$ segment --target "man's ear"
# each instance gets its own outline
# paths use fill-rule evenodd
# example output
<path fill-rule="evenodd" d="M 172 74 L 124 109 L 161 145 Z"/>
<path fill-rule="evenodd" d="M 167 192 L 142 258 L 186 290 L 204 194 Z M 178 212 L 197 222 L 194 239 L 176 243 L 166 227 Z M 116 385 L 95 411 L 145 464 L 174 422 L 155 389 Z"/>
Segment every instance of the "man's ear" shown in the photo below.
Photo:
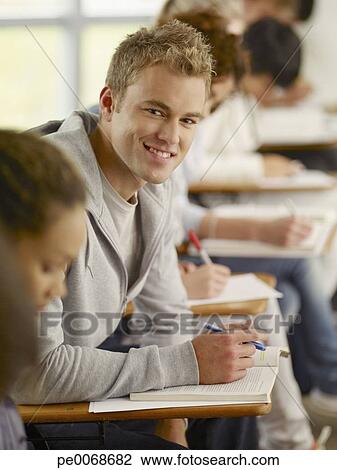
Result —
<path fill-rule="evenodd" d="M 111 90 L 109 87 L 105 86 L 102 90 L 100 94 L 100 111 L 101 115 L 104 119 L 105 120 L 109 122 L 111 121 L 112 115 L 115 109 L 115 105 L 113 95 Z"/>

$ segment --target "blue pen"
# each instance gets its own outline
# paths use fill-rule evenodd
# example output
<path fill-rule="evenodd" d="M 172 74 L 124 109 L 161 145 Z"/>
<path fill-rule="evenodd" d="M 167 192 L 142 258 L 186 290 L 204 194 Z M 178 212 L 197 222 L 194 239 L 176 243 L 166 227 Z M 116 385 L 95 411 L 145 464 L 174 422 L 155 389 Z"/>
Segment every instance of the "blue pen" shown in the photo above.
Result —
<path fill-rule="evenodd" d="M 210 331 L 220 333 L 220 332 L 224 332 L 224 329 L 221 328 L 214 324 L 210 324 L 208 323 L 204 325 L 204 328 Z M 248 343 L 253 344 L 257 350 L 263 351 L 267 350 L 266 349 L 265 345 L 261 342 L 254 341 L 250 341 L 246 343 Z"/>

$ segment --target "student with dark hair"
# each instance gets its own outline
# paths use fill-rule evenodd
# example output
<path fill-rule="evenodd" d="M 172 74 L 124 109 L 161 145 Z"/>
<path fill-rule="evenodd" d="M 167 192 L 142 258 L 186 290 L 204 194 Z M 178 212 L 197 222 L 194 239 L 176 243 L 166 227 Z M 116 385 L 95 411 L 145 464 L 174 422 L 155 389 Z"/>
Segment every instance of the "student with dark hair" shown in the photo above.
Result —
<path fill-rule="evenodd" d="M 297 35 L 290 26 L 281 23 L 275 19 L 271 18 L 266 18 L 258 21 L 248 27 L 243 36 L 243 46 L 249 52 L 251 73 L 254 75 L 263 75 L 268 76 L 269 80 L 274 82 L 275 85 L 286 88 L 292 84 L 297 78 L 300 72 L 301 60 L 301 56 L 300 41 Z"/>
<path fill-rule="evenodd" d="M 7 243 L 1 236 L 0 247 L 1 270 L 0 276 L 0 449 L 26 449 L 26 441 L 22 423 L 11 400 L 5 396 L 15 394 L 16 382 L 36 365 L 33 361 L 37 358 L 36 341 L 36 312 L 48 304 L 55 296 L 64 294 L 64 274 L 67 267 L 76 255 L 85 237 L 84 211 L 85 189 L 79 174 L 57 148 L 31 135 L 19 134 L 9 131 L 0 131 L 0 224 L 2 232 L 8 239 Z"/>
<path fill-rule="evenodd" d="M 284 101 L 284 90 L 286 91 L 294 85 L 299 78 L 301 63 L 301 46 L 300 39 L 290 26 L 280 22 L 273 18 L 264 18 L 250 25 L 245 32 L 243 36 L 243 45 L 249 56 L 248 64 L 248 70 L 243 80 L 243 86 L 246 92 L 253 95 L 265 105 L 287 104 Z"/>

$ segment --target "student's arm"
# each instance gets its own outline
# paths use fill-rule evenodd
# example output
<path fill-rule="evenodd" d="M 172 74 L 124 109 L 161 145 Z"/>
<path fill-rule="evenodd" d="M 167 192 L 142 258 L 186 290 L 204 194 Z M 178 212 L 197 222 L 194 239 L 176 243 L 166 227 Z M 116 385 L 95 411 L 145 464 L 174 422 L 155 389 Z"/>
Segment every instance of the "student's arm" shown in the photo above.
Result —
<path fill-rule="evenodd" d="M 63 343 L 64 339 L 62 325 L 62 302 L 58 299 L 50 310 L 54 312 L 49 319 L 44 318 L 42 322 L 43 326 L 39 336 L 40 362 L 16 383 L 11 395 L 17 403 L 26 404 L 52 403 L 81 401 L 100 400 L 127 395 L 131 392 L 152 389 L 160 389 L 164 387 L 185 384 L 197 384 L 199 379 L 197 361 L 192 344 L 188 342 L 183 344 L 160 349 L 156 346 L 151 346 L 140 349 L 131 349 L 129 353 L 116 353 L 87 347 L 73 346 Z"/>
<path fill-rule="evenodd" d="M 295 246 L 308 236 L 312 229 L 311 223 L 307 219 L 292 216 L 270 220 L 248 219 L 235 219 L 216 217 L 209 212 L 201 220 L 198 232 L 200 238 L 230 239 L 243 240 L 255 240 L 282 246 Z"/>
<path fill-rule="evenodd" d="M 230 239 L 239 240 L 255 240 L 282 246 L 294 246 L 307 237 L 311 231 L 311 224 L 305 219 L 298 217 L 287 217 L 270 220 L 228 218 L 216 217 L 212 212 L 205 208 L 192 203 L 188 200 L 186 185 L 181 184 L 176 188 L 180 188 L 174 198 L 175 210 L 179 214 L 186 234 L 191 229 L 195 231 L 200 238 Z"/>
<path fill-rule="evenodd" d="M 127 395 L 131 392 L 188 384 L 230 382 L 243 377 L 246 373 L 246 369 L 253 366 L 253 360 L 249 357 L 255 353 L 255 347 L 242 342 L 265 339 L 248 325 L 228 334 L 200 335 L 191 342 L 162 348 L 151 346 L 138 349 L 131 349 L 128 354 L 116 353 L 85 347 L 67 345 L 62 343 L 62 329 L 60 323 L 55 323 L 53 327 L 49 325 L 50 330 L 41 343 L 41 356 L 40 363 L 23 374 L 11 390 L 11 397 L 19 404 L 42 404 L 100 400 Z M 62 303 L 57 301 L 60 314 Z"/>

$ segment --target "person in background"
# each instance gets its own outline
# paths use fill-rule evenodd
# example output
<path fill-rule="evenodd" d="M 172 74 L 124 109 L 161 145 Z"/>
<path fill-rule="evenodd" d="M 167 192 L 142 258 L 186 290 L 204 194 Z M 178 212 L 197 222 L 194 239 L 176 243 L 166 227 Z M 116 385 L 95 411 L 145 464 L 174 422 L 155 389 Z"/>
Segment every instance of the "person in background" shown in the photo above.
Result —
<path fill-rule="evenodd" d="M 228 33 L 226 19 L 211 10 L 204 11 L 192 10 L 192 11 L 177 15 L 173 18 L 191 25 L 203 34 L 211 46 L 216 65 L 215 66 L 216 77 L 212 80 L 211 91 L 207 108 L 209 112 L 216 108 L 225 98 L 231 88 L 230 84 L 234 82 L 240 68 L 239 63 L 237 44 L 237 38 Z M 272 398 L 274 405 L 273 412 L 267 417 L 263 418 L 258 421 L 261 448 L 311 448 L 313 441 L 310 426 L 297 406 L 293 407 L 289 402 L 282 397 L 284 390 L 276 383 Z M 227 267 L 220 263 L 208 264 L 197 266 L 191 262 L 182 262 L 181 267 L 181 275 L 189 298 L 208 298 L 218 294 L 222 290 L 230 272 Z M 290 363 L 282 364 L 280 375 L 280 379 L 297 403 L 301 401 L 299 390 L 293 375 Z M 276 333 L 272 327 L 272 332 L 269 338 L 269 345 L 287 344 L 285 327 Z M 180 168 L 172 175 L 176 185 L 176 194 L 180 192 L 181 174 Z M 182 209 L 183 216 L 191 212 L 197 211 L 197 207 L 189 204 L 186 197 L 185 205 Z M 272 322 L 278 318 L 279 312 L 278 304 L 270 306 L 272 313 Z M 187 158 L 194 158 L 190 151 Z M 179 213 L 180 208 L 178 203 L 176 212 Z M 241 220 L 242 225 L 249 225 L 249 221 L 243 224 Z M 237 227 L 241 227 L 238 222 Z"/>
<path fill-rule="evenodd" d="M 237 272 L 249 272 L 253 271 L 270 272 L 278 278 L 279 288 L 290 295 L 285 295 L 285 299 L 296 297 L 296 307 L 290 306 L 283 301 L 281 303 L 284 314 L 289 311 L 293 314 L 297 314 L 299 308 L 302 321 L 296 328 L 296 333 L 291 339 L 295 358 L 296 376 L 299 380 L 303 391 L 308 393 L 312 390 L 310 397 L 312 403 L 316 410 L 327 411 L 333 415 L 337 414 L 336 391 L 337 383 L 334 379 L 333 371 L 336 363 L 336 358 L 337 334 L 329 301 L 321 284 L 322 268 L 318 260 L 290 259 L 265 259 L 261 258 L 243 259 L 217 259 L 213 261 L 224 265 Z M 241 239 L 254 228 L 254 221 L 239 219 L 234 220 L 218 217 L 211 211 L 190 202 L 187 197 L 187 189 L 188 173 L 200 165 L 195 158 L 201 147 L 196 139 L 200 131 L 208 136 L 203 125 L 210 119 L 206 116 L 200 125 L 189 153 L 184 162 L 184 169 L 178 168 L 175 173 L 177 211 L 183 220 L 185 235 L 191 228 L 202 238 L 224 238 Z M 288 221 L 282 220 L 257 221 L 257 224 L 262 223 L 261 229 L 265 237 L 269 236 L 269 242 L 286 246 L 295 245 L 310 232 L 310 224 L 304 219 L 297 220 L 290 217 Z M 211 19 L 212 13 L 207 13 L 203 10 L 201 15 L 197 10 L 177 16 L 177 17 L 199 27 L 207 35 L 207 28 L 213 28 L 219 19 L 212 23 Z M 191 296 L 197 295 L 200 278 L 197 277 L 198 269 L 189 267 L 183 273 L 183 280 Z M 319 336 L 322 340 L 324 355 L 309 346 L 316 336 L 318 329 L 321 330 Z M 226 175 L 226 158 L 217 160 L 213 169 L 221 175 Z M 215 61 L 227 48 L 219 48 L 211 41 Z M 205 287 L 207 275 L 204 271 L 202 281 Z M 274 229 L 275 238 L 271 238 Z M 285 230 L 281 231 L 282 223 Z"/>
<path fill-rule="evenodd" d="M 242 89 L 249 95 L 253 95 L 259 103 L 265 106 L 292 106 L 306 98 L 311 91 L 311 87 L 300 79 L 300 71 L 302 59 L 301 43 L 299 38 L 292 27 L 273 17 L 265 17 L 249 25 L 243 34 L 243 43 L 244 49 L 247 53 L 247 71 L 242 81 Z"/>
<path fill-rule="evenodd" d="M 0 284 L 0 448 L 13 449 L 26 449 L 26 440 L 23 426 L 12 401 L 5 396 L 14 393 L 17 380 L 35 366 L 37 358 L 36 312 L 46 306 L 55 296 L 65 294 L 64 278 L 66 269 L 76 255 L 85 237 L 84 211 L 85 189 L 81 179 L 73 167 L 55 147 L 33 136 L 0 130 L 0 224 L 2 236 L 0 242 L 1 261 Z"/>
<path fill-rule="evenodd" d="M 246 23 L 253 23 L 265 17 L 272 17 L 281 21 L 284 23 L 293 24 L 302 21 L 307 21 L 312 16 L 315 5 L 315 0 L 243 0 L 243 10 Z"/>
<path fill-rule="evenodd" d="M 290 23 L 294 22 L 297 18 L 298 14 L 297 12 L 298 8 L 298 0 L 243 0 L 243 12 L 245 21 L 248 25 L 253 23 L 265 17 L 271 17 L 275 18 L 284 23 Z"/>

